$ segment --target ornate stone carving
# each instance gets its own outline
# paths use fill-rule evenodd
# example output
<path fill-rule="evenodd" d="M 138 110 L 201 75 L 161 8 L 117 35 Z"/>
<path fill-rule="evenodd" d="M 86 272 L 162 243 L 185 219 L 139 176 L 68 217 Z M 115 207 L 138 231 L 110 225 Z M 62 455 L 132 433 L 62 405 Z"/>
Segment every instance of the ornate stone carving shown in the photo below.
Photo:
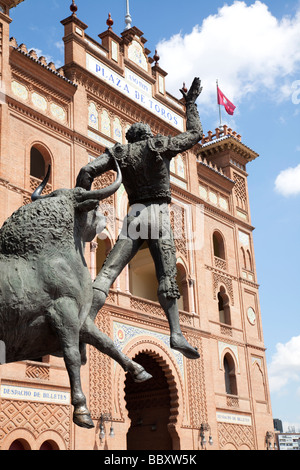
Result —
<path fill-rule="evenodd" d="M 37 188 L 42 182 L 43 181 L 39 179 L 32 176 L 30 176 L 30 186 L 31 192 L 34 192 Z M 47 184 L 43 192 L 45 194 L 50 194 L 52 191 L 52 186 L 51 184 Z"/>
<path fill-rule="evenodd" d="M 252 426 L 247 426 L 239 425 L 224 423 L 218 423 L 218 432 L 220 449 L 225 448 L 229 444 L 234 445 L 237 450 L 243 446 L 247 447 L 251 450 L 255 450 L 254 435 Z"/>
<path fill-rule="evenodd" d="M 201 338 L 192 337 L 194 338 L 187 338 L 198 348 L 200 355 L 200 359 L 197 361 L 186 361 L 188 392 L 189 396 L 188 399 L 190 406 L 190 423 L 193 428 L 200 428 L 201 424 L 208 422 L 207 407 L 206 391 L 203 358 L 203 350 Z"/>
<path fill-rule="evenodd" d="M 155 316 L 165 319 L 165 314 L 163 310 L 160 306 L 159 303 L 154 302 L 143 299 L 132 297 L 130 302 L 131 304 L 131 309 L 143 312 L 144 313 Z M 184 313 L 180 311 L 179 314 L 180 322 L 183 323 L 191 325 L 192 323 L 191 316 Z"/>
<path fill-rule="evenodd" d="M 31 432 L 36 439 L 42 432 L 49 431 L 54 431 L 58 433 L 66 443 L 67 449 L 70 449 L 70 436 L 71 410 L 71 406 L 28 402 L 13 400 L 1 400 L 0 417 L 0 445 L 7 435 L 14 430 L 22 428 Z"/>
<path fill-rule="evenodd" d="M 188 258 L 187 253 L 186 227 L 186 219 L 185 221 L 186 216 L 184 208 L 173 204 L 170 213 L 170 217 L 171 225 L 174 235 L 174 239 L 176 250 L 179 253 Z"/>
<path fill-rule="evenodd" d="M 231 278 L 216 272 L 212 272 L 213 279 L 213 283 L 214 299 L 216 299 L 218 290 L 220 284 L 224 284 L 225 287 L 227 292 L 230 297 L 232 305 L 234 305 L 234 304 L 233 283 Z"/>
<path fill-rule="evenodd" d="M 245 179 L 241 176 L 236 173 L 233 173 L 233 178 L 235 182 L 234 191 L 237 203 L 237 206 L 243 209 L 243 210 L 247 210 L 247 196 Z"/>
<path fill-rule="evenodd" d="M 230 407 L 239 408 L 239 398 L 237 396 L 233 396 L 227 395 L 226 400 L 227 406 Z"/>
<path fill-rule="evenodd" d="M 215 256 L 214 259 L 214 263 L 216 268 L 219 269 L 226 271 L 227 269 L 227 264 L 226 260 L 224 260 Z"/>
<path fill-rule="evenodd" d="M 112 403 L 111 399 L 112 389 L 112 365 L 111 360 L 108 356 L 101 354 L 95 347 L 90 347 L 89 353 L 90 361 L 90 409 L 91 417 L 96 420 L 100 419 L 101 413 L 108 412 L 112 413 Z M 108 311 L 102 308 L 101 314 L 97 316 L 95 323 L 98 328 L 109 337 L 111 337 L 110 319 L 110 315 Z"/>
<path fill-rule="evenodd" d="M 31 378 L 38 379 L 49 380 L 49 366 L 44 366 L 31 364 L 27 364 L 26 367 L 26 371 L 25 373 L 26 377 Z"/>

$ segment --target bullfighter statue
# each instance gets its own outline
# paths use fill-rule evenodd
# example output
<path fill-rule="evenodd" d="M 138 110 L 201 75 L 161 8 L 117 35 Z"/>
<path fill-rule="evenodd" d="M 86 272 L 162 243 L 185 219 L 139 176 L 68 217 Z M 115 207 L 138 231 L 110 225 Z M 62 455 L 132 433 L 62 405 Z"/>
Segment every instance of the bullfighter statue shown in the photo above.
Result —
<path fill-rule="evenodd" d="M 63 357 L 69 377 L 71 390 L 71 402 L 74 407 L 73 420 L 76 425 L 87 428 L 94 427 L 81 386 L 80 369 L 85 360 L 85 345 L 90 344 L 119 363 L 127 371 L 132 375 L 135 382 L 142 382 L 152 377 L 142 367 L 117 350 L 112 340 L 98 329 L 94 323 L 87 319 L 93 300 L 92 280 L 84 256 L 85 243 L 92 241 L 105 225 L 103 216 L 98 209 L 99 201 L 112 195 L 120 186 L 122 179 L 119 167 L 116 162 L 117 180 L 105 189 L 89 191 L 79 187 L 71 189 L 59 189 L 46 196 L 41 195 L 49 176 L 49 171 L 44 181 L 32 196 L 32 203 L 18 209 L 5 222 L 0 230 L 0 338 L 1 346 L 5 346 L 5 363 L 34 359 L 49 354 Z"/>
<path fill-rule="evenodd" d="M 181 352 L 188 358 L 195 359 L 199 357 L 198 351 L 187 342 L 180 329 L 177 302 L 179 292 L 176 283 L 176 266 L 175 249 L 168 214 L 168 205 L 171 200 L 169 163 L 174 156 L 196 144 L 202 138 L 202 128 L 195 102 L 201 92 L 200 79 L 195 79 L 189 92 L 183 94 L 186 102 L 187 118 L 187 131 L 175 137 L 153 136 L 148 126 L 144 124 L 134 124 L 127 133 L 128 145 L 118 144 L 81 170 L 78 176 L 76 187 L 72 189 L 59 189 L 43 197 L 42 192 L 48 180 L 49 174 L 32 196 L 32 203 L 18 209 L 6 221 L 0 230 L 0 343 L 5 346 L 6 362 L 28 360 L 50 354 L 63 357 L 69 377 L 71 390 L 71 402 L 74 407 L 73 420 L 76 425 L 87 428 L 94 427 L 81 386 L 80 369 L 85 359 L 85 345 L 90 344 L 119 363 L 123 369 L 131 374 L 135 382 L 142 382 L 152 377 L 145 370 L 118 350 L 111 339 L 99 330 L 94 323 L 97 313 L 104 304 L 111 284 L 121 271 L 137 252 L 146 238 L 155 264 L 159 283 L 158 298 L 169 320 L 171 335 L 170 341 L 171 347 Z M 104 228 L 103 217 L 98 208 L 99 201 L 112 195 L 121 185 L 123 179 L 131 206 L 118 241 L 108 256 L 101 271 L 93 284 L 84 256 L 85 243 L 91 241 Z M 111 169 L 117 171 L 116 181 L 107 188 L 99 190 L 91 190 L 94 178 Z M 143 224 L 151 236 L 133 236 L 134 229 Z"/>
<path fill-rule="evenodd" d="M 177 300 L 180 296 L 176 281 L 176 253 L 170 221 L 168 205 L 171 201 L 170 180 L 170 162 L 178 153 L 188 150 L 200 141 L 203 135 L 202 127 L 197 109 L 196 101 L 202 90 L 200 80 L 195 78 L 189 91 L 181 89 L 186 105 L 187 131 L 173 137 L 158 135 L 154 137 L 149 126 L 143 123 L 133 124 L 126 134 L 128 145 L 123 145 L 118 143 L 113 147 L 81 169 L 77 179 L 77 186 L 89 190 L 94 178 L 112 169 L 117 161 L 121 169 L 124 186 L 128 196 L 130 206 L 129 211 L 124 221 L 123 228 L 117 242 L 108 255 L 101 270 L 93 283 L 93 302 L 88 321 L 93 322 L 98 312 L 104 304 L 111 286 L 120 273 L 138 251 L 146 240 L 155 264 L 157 278 L 159 283 L 158 292 L 158 299 L 167 317 L 170 328 L 170 346 L 190 359 L 198 359 L 199 355 L 197 349 L 190 345 L 184 337 L 180 327 Z"/>

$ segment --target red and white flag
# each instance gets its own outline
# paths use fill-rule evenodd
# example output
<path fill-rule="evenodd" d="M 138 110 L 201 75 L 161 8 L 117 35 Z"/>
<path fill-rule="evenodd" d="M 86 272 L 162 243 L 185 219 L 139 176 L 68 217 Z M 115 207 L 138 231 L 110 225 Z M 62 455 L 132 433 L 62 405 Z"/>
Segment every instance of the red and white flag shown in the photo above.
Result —
<path fill-rule="evenodd" d="M 218 99 L 218 104 L 224 106 L 226 111 L 229 115 L 233 115 L 236 108 L 236 107 L 222 92 L 219 87 L 217 87 Z"/>

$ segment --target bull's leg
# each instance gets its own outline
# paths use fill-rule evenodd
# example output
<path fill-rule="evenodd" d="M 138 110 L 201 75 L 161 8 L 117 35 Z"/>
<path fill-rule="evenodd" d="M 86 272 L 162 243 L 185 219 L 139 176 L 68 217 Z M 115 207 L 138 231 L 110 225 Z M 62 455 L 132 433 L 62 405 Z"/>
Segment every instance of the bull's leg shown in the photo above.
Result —
<path fill-rule="evenodd" d="M 81 361 L 81 356 L 79 348 L 79 333 L 78 308 L 75 301 L 69 298 L 65 297 L 56 300 L 52 309 L 48 311 L 48 317 L 52 326 L 57 333 L 60 341 L 64 359 L 70 382 L 71 392 L 71 402 L 74 407 L 73 418 L 74 423 L 81 427 L 90 428 L 94 427 L 94 425 L 86 405 L 86 398 L 82 391 L 80 375 Z"/>
<path fill-rule="evenodd" d="M 133 361 L 117 349 L 115 345 L 111 339 L 97 328 L 90 317 L 88 317 L 85 322 L 80 332 L 80 341 L 93 345 L 97 349 L 101 352 L 109 356 L 121 365 L 121 366 L 127 373 L 127 371 L 132 375 L 134 382 L 143 382 L 153 377 L 146 372 L 144 368 L 140 365 Z"/>

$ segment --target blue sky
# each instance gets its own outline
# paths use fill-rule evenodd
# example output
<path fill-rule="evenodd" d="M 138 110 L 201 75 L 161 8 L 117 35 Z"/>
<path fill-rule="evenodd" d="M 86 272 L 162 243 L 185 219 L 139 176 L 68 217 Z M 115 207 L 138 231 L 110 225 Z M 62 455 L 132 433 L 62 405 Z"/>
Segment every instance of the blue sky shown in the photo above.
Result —
<path fill-rule="evenodd" d="M 256 228 L 254 235 L 255 251 L 265 343 L 267 349 L 273 416 L 300 430 L 300 334 L 299 317 L 300 311 L 298 277 L 300 266 L 300 251 L 298 245 L 300 229 L 300 128 L 300 1 L 232 1 L 212 0 L 208 2 L 196 0 L 129 0 L 133 25 L 143 31 L 153 57 L 156 47 L 160 56 L 160 66 L 168 72 L 167 89 L 178 97 L 178 89 L 184 80 L 188 85 L 196 75 L 202 78 L 204 89 L 198 104 L 205 133 L 219 125 L 215 83 L 218 78 L 220 87 L 237 108 L 234 116 L 230 117 L 223 112 L 223 121 L 240 134 L 244 143 L 260 154 L 259 158 L 248 166 L 248 180 L 253 224 Z M 12 20 L 10 33 L 17 41 L 39 51 L 58 66 L 64 64 L 62 43 L 63 29 L 60 21 L 69 15 L 70 0 L 27 0 L 11 11 Z M 87 34 L 95 38 L 106 29 L 106 20 L 110 11 L 114 22 L 113 30 L 119 35 L 124 29 L 125 0 L 98 1 L 94 0 L 76 0 L 79 18 L 88 25 Z"/>

